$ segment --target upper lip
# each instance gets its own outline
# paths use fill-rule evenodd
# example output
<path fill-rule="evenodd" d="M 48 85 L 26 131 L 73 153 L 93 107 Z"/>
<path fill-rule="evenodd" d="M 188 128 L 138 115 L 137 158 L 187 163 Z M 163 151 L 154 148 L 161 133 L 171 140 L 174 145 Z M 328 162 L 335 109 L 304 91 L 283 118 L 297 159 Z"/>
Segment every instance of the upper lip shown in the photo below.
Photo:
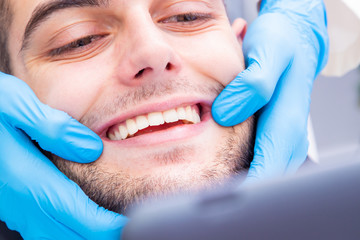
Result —
<path fill-rule="evenodd" d="M 188 98 L 184 99 L 179 99 L 163 100 L 160 102 L 156 102 L 148 104 L 140 104 L 131 109 L 129 109 L 123 112 L 120 108 L 118 113 L 113 116 L 109 117 L 110 120 L 103 124 L 101 124 L 97 127 L 95 127 L 95 132 L 101 137 L 105 137 L 107 132 L 110 127 L 114 125 L 125 121 L 128 119 L 133 118 L 140 115 L 144 115 L 148 113 L 155 112 L 161 112 L 178 107 L 191 105 L 200 104 L 203 109 L 210 110 L 213 99 L 191 99 Z"/>

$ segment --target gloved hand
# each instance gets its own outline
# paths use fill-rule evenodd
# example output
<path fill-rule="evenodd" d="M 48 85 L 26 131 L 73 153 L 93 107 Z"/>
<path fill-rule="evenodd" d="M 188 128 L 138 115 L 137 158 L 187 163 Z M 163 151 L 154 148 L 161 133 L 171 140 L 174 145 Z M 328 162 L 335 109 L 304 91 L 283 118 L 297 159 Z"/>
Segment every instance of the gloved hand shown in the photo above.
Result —
<path fill-rule="evenodd" d="M 212 112 L 215 120 L 223 126 L 231 126 L 241 123 L 256 112 L 258 117 L 255 147 L 255 155 L 248 174 L 248 181 L 276 176 L 295 172 L 306 159 L 308 146 L 307 135 L 307 121 L 309 112 L 310 98 L 313 82 L 317 75 L 326 64 L 328 55 L 328 39 L 325 7 L 321 0 L 306 0 L 298 1 L 276 0 L 263 0 L 258 18 L 250 27 L 245 37 L 243 47 L 247 69 L 241 73 L 226 87 L 213 104 Z"/>
<path fill-rule="evenodd" d="M 31 141 L 30 138 L 38 142 L 41 147 L 61 157 L 83 163 L 87 163 L 96 160 L 102 152 L 102 143 L 99 137 L 87 128 L 63 112 L 52 109 L 39 101 L 28 85 L 24 82 L 14 77 L 0 73 L 0 220 L 4 221 L 10 229 L 19 231 L 25 239 L 119 239 L 122 228 L 126 222 L 126 218 L 122 216 L 106 210 L 100 207 L 90 200 L 78 186 L 59 171 L 51 161 L 45 157 Z"/>

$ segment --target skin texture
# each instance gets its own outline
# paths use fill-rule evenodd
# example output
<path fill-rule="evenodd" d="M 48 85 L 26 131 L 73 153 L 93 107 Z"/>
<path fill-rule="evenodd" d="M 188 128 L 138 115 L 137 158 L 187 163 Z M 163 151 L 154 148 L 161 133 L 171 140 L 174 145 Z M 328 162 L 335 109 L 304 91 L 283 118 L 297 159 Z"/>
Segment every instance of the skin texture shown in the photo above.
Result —
<path fill-rule="evenodd" d="M 252 157 L 254 126 L 252 117 L 240 125 L 227 128 L 221 127 L 214 122 L 210 112 L 211 104 L 224 87 L 244 68 L 241 44 L 246 28 L 245 21 L 237 20 L 231 29 L 223 3 L 219 0 L 176 1 L 172 0 L 114 0 L 103 6 L 91 7 L 73 7 L 59 11 L 47 17 L 26 39 L 26 46 L 22 48 L 23 35 L 34 8 L 47 1 L 34 0 L 24 1 L 17 0 L 11 2 L 15 14 L 9 37 L 9 49 L 14 75 L 29 84 L 41 101 L 54 108 L 64 111 L 90 128 L 102 138 L 104 145 L 103 155 L 95 163 L 83 165 L 66 161 L 54 156 L 54 163 L 68 176 L 80 185 L 86 194 L 100 205 L 123 214 L 129 204 L 140 202 L 146 197 L 172 193 L 180 190 L 187 191 L 215 185 L 233 174 L 248 168 Z M 195 125 L 180 125 L 166 130 L 160 135 L 153 133 L 120 141 L 111 141 L 106 134 L 108 127 L 137 115 L 200 103 L 202 107 L 202 122 Z M 189 13 L 191 18 L 184 21 L 184 15 Z M 72 48 L 64 48 L 71 43 Z"/>
<path fill-rule="evenodd" d="M 9 1 L 7 0 L 2 0 L 0 3 L 0 57 L 1 55 L 0 62 L 0 71 L 9 74 L 11 74 L 10 65 L 10 59 L 8 51 L 8 43 L 7 39 L 9 30 L 9 26 L 11 25 L 12 13 L 9 5 Z"/>

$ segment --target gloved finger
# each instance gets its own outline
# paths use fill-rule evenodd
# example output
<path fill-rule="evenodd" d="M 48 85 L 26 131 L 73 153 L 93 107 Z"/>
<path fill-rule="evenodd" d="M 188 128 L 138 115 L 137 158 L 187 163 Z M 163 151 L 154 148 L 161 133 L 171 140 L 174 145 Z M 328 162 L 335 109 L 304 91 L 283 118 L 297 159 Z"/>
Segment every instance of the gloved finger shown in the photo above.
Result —
<path fill-rule="evenodd" d="M 16 128 L 23 130 L 32 139 L 38 142 L 43 149 L 51 152 L 65 159 L 85 163 L 95 161 L 101 155 L 103 146 L 100 138 L 93 132 L 85 126 L 81 124 L 64 112 L 53 109 L 46 105 L 40 102 L 34 93 L 26 83 L 14 77 L 0 73 L 0 98 L 1 120 Z"/>
<path fill-rule="evenodd" d="M 269 14 L 263 16 L 253 23 L 244 39 L 244 53 L 246 57 L 246 63 L 249 67 L 238 75 L 222 92 L 215 100 L 212 107 L 212 112 L 214 120 L 221 125 L 226 126 L 232 126 L 240 123 L 244 121 L 265 105 L 271 98 L 278 81 L 282 74 L 291 63 L 293 56 L 293 42 L 290 38 L 291 33 L 287 32 L 285 37 L 283 31 L 278 34 L 274 33 L 275 30 L 270 26 L 284 20 L 284 16 L 280 16 Z M 257 38 L 259 32 L 269 38 Z M 275 42 L 278 44 L 269 45 Z"/>
<path fill-rule="evenodd" d="M 247 177 L 246 182 L 254 182 L 258 180 L 281 176 L 285 174 L 292 174 L 296 172 L 306 159 L 308 145 L 307 134 L 305 133 L 295 140 L 293 135 L 282 132 L 281 135 L 274 132 L 269 132 L 258 137 L 255 145 L 254 158 L 250 166 Z M 302 132 L 306 131 L 306 127 L 302 127 Z M 288 133 L 293 133 L 294 130 L 289 130 Z M 285 126 L 286 130 L 292 126 Z M 299 115 L 300 114 L 294 114 L 294 116 Z"/>
<path fill-rule="evenodd" d="M 292 67 L 285 72 L 279 83 L 269 104 L 260 111 L 257 126 L 257 134 L 255 144 L 255 155 L 248 174 L 248 182 L 252 179 L 265 178 L 283 175 L 285 173 L 292 173 L 297 170 L 306 159 L 308 145 L 307 138 L 307 123 L 309 110 L 311 90 L 315 68 L 311 70 L 304 71 L 300 63 L 308 58 L 306 53 L 303 55 L 298 55 L 294 61 Z"/>
<path fill-rule="evenodd" d="M 325 3 L 321 0 L 314 0 L 292 1 L 292 2 L 277 0 L 276 1 L 270 0 L 262 0 L 259 15 L 260 16 L 278 12 L 289 17 L 282 23 L 277 25 L 273 25 L 272 29 L 281 26 L 280 29 L 283 29 L 283 24 L 289 23 L 291 21 L 293 22 L 292 27 L 298 29 L 296 30 L 299 34 L 295 40 L 299 40 L 307 45 L 309 45 L 316 51 L 315 55 L 310 55 L 316 58 L 316 68 L 315 75 L 318 75 L 328 62 L 329 40 L 327 29 L 327 20 Z M 284 29 L 286 35 L 289 29 Z"/>
<path fill-rule="evenodd" d="M 53 208 L 54 212 L 52 214 L 57 215 L 60 209 L 64 209 L 64 207 L 70 207 L 68 214 L 62 214 L 60 219 L 63 225 L 73 227 L 82 236 L 86 239 L 120 239 L 120 235 L 128 220 L 125 216 L 115 213 L 100 207 L 86 196 L 82 191 L 70 191 L 78 193 L 75 197 L 70 194 L 67 197 L 68 202 L 64 204 L 63 199 L 58 208 Z M 74 207 L 74 202 L 74 198 L 76 202 L 81 203 Z M 73 212 L 76 212 L 77 216 L 82 216 L 74 218 Z M 77 188 L 77 185 L 72 188 Z"/>
<path fill-rule="evenodd" d="M 123 228 L 124 228 L 128 220 L 125 216 L 109 211 L 99 206 L 90 199 L 85 194 L 76 184 L 64 177 L 59 183 L 62 187 L 60 192 L 47 192 L 47 196 L 52 196 L 53 200 L 49 206 L 46 206 L 46 214 L 50 214 L 58 222 L 56 223 L 60 236 L 62 236 L 63 228 L 68 232 L 72 230 L 81 236 L 86 239 L 119 239 Z M 45 199 L 41 199 L 41 201 L 45 201 Z"/>
<path fill-rule="evenodd" d="M 27 239 L 119 239 L 120 233 L 126 222 L 126 218 L 120 215 L 106 210 L 100 207 L 90 200 L 80 188 L 57 169 L 55 165 L 46 158 L 32 143 L 29 138 L 19 131 L 0 125 L 1 140 L 0 149 L 3 154 L 0 156 L 0 167 L 1 171 L 0 182 L 0 219 L 4 220 L 8 224 L 9 228 L 17 230 Z M 24 156 L 24 158 L 19 158 L 14 161 L 12 155 L 15 151 L 20 156 Z M 35 217 L 37 221 L 31 221 Z"/>
<path fill-rule="evenodd" d="M 272 95 L 278 79 L 281 75 L 278 65 L 277 67 L 278 73 L 274 72 L 270 74 L 267 73 L 270 64 L 263 66 L 257 62 L 253 62 L 246 70 L 241 73 L 228 85 L 225 88 L 215 100 L 212 106 L 212 114 L 215 121 L 219 124 L 227 127 L 236 125 L 244 121 L 260 109 L 268 102 Z"/>

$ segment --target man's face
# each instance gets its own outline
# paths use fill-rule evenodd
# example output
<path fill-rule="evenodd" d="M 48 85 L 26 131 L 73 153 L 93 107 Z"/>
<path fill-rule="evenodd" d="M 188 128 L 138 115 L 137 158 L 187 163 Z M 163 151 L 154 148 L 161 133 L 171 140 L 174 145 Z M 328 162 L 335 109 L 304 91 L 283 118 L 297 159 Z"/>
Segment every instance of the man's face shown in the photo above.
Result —
<path fill-rule="evenodd" d="M 245 66 L 239 41 L 244 25 L 237 24 L 235 34 L 228 21 L 222 0 L 98 0 L 52 0 L 11 0 L 14 17 L 9 39 L 11 60 L 14 74 L 28 83 L 42 102 L 68 113 L 97 133 L 103 139 L 104 151 L 99 160 L 92 164 L 84 165 L 64 161 L 56 157 L 54 161 L 60 169 L 80 185 L 91 198 L 101 205 L 121 213 L 127 205 L 144 197 L 181 190 L 191 190 L 208 186 L 248 166 L 251 157 L 253 128 L 252 119 L 232 128 L 219 127 L 211 117 L 211 104 L 220 92 Z"/>

